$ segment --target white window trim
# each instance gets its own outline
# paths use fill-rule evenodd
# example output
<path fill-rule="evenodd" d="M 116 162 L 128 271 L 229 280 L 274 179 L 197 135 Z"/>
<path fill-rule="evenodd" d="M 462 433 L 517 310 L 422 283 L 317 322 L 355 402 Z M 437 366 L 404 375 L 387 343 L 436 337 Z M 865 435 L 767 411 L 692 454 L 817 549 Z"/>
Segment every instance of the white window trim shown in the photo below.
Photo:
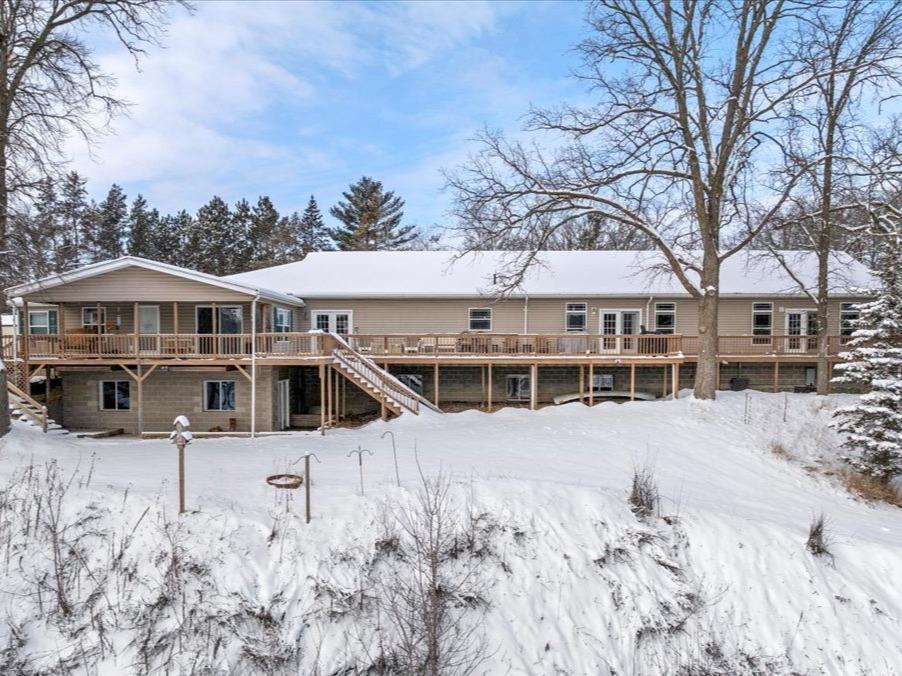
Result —
<path fill-rule="evenodd" d="M 272 328 L 274 333 L 289 333 L 293 331 L 294 325 L 294 314 L 291 309 L 283 306 L 273 306 L 272 317 Z M 277 331 L 276 327 L 281 325 L 277 324 L 277 319 L 279 312 L 284 312 L 288 314 L 288 323 L 286 331 Z"/>
<path fill-rule="evenodd" d="M 520 373 L 518 374 L 507 374 L 505 381 L 505 391 L 506 401 L 516 401 L 520 402 L 525 401 L 531 401 L 532 389 L 531 375 L 528 373 Z M 514 398 L 509 396 L 509 388 L 508 383 L 515 378 L 519 379 L 521 378 L 525 378 L 527 382 L 526 395 Z"/>
<path fill-rule="evenodd" d="M 234 308 L 239 310 L 239 316 L 240 326 L 238 334 L 244 334 L 244 307 L 240 304 L 227 303 L 223 304 L 216 304 L 217 314 L 213 319 L 216 334 L 219 334 L 218 310 L 225 308 Z M 199 334 L 199 318 L 198 314 L 200 308 L 213 308 L 213 304 L 200 304 L 195 306 L 195 333 Z"/>
<path fill-rule="evenodd" d="M 156 335 L 162 333 L 162 328 L 160 306 L 155 304 L 140 304 L 138 311 L 138 325 L 134 327 L 135 333 L 139 333 L 141 335 Z M 151 308 L 155 309 L 157 330 L 156 334 L 142 334 L 140 330 L 141 316 L 141 310 L 144 308 Z"/>
<path fill-rule="evenodd" d="M 569 301 L 564 303 L 564 333 L 587 333 L 589 329 L 589 306 L 588 302 L 576 301 Z M 568 320 L 570 315 L 584 315 L 584 327 L 581 329 L 570 329 L 568 326 Z M 581 311 L 572 311 L 567 308 L 571 305 L 581 305 L 585 308 Z"/>
<path fill-rule="evenodd" d="M 111 412 L 127 412 L 132 410 L 131 405 L 131 380 L 125 379 L 106 379 L 98 381 L 98 408 L 100 411 Z M 116 383 L 118 388 L 118 382 L 124 382 L 129 384 L 129 408 L 106 408 L 103 404 L 103 387 L 104 383 Z"/>
<path fill-rule="evenodd" d="M 316 319 L 318 315 L 326 314 L 330 316 L 330 326 L 334 323 L 331 316 L 338 314 L 348 314 L 348 333 L 352 335 L 355 331 L 354 320 L 354 314 L 352 310 L 336 309 L 318 309 L 310 311 L 310 330 L 317 330 L 317 324 Z"/>
<path fill-rule="evenodd" d="M 238 394 L 237 381 L 228 379 L 212 379 L 208 380 L 204 380 L 202 384 L 202 394 L 201 392 L 203 409 L 205 412 L 222 413 L 233 413 L 237 411 L 238 401 Z M 231 409 L 221 409 L 223 408 L 213 409 L 208 407 L 207 394 L 207 387 L 208 383 L 222 383 L 224 382 L 229 382 L 234 383 L 235 395 L 235 408 Z M 220 392 L 220 401 L 222 398 Z"/>
<path fill-rule="evenodd" d="M 671 334 L 661 334 L 664 335 L 676 335 L 677 315 L 677 306 L 676 302 L 669 302 L 665 301 L 663 302 L 656 302 L 654 309 L 654 323 L 655 321 L 654 329 L 657 333 L 659 329 L 658 322 L 658 314 L 665 314 L 673 316 L 673 322 L 670 328 Z M 659 311 L 658 308 L 661 305 L 671 305 L 673 309 L 669 310 Z"/>
<path fill-rule="evenodd" d="M 768 340 L 773 336 L 775 321 L 775 308 L 773 302 L 756 301 L 751 303 L 750 326 L 750 335 L 754 338 L 760 339 L 763 341 Z M 759 314 L 770 314 L 771 318 L 769 333 L 767 334 L 755 334 L 755 316 Z M 766 304 L 770 306 L 770 311 L 756 310 L 755 305 L 764 305 Z"/>
<path fill-rule="evenodd" d="M 468 332 L 491 332 L 493 329 L 493 307 L 472 307 L 468 308 Z M 485 329 L 476 329 L 472 328 L 472 323 L 473 319 L 472 314 L 473 310 L 488 311 L 489 315 L 488 318 L 489 324 L 489 328 Z M 484 321 L 484 319 L 479 319 L 476 321 Z"/>
<path fill-rule="evenodd" d="M 855 327 L 849 327 L 850 333 L 843 333 L 846 327 L 844 325 L 845 320 L 844 316 L 848 314 L 853 314 L 854 318 L 850 321 L 858 321 L 860 318 L 860 307 L 861 303 L 857 302 L 841 302 L 840 304 L 839 333 L 841 337 L 851 337 L 855 331 Z"/>

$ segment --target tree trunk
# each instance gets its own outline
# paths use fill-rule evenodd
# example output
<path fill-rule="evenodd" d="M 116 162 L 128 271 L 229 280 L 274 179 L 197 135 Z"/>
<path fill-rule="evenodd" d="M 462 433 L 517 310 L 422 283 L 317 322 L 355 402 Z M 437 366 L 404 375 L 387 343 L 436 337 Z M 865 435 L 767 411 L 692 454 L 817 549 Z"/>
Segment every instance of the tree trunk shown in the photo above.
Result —
<path fill-rule="evenodd" d="M 816 394 L 825 395 L 829 393 L 829 345 L 828 324 L 829 320 L 828 305 L 828 296 L 829 288 L 828 284 L 829 244 L 825 248 L 818 252 L 819 265 L 818 274 L 817 332 L 817 357 L 816 380 Z"/>
<path fill-rule="evenodd" d="M 719 264 L 716 251 L 711 248 L 706 248 L 705 257 L 701 279 L 702 295 L 699 300 L 698 323 L 699 349 L 695 379 L 694 394 L 697 399 L 715 399 L 717 387 L 718 333 L 719 277 Z"/>

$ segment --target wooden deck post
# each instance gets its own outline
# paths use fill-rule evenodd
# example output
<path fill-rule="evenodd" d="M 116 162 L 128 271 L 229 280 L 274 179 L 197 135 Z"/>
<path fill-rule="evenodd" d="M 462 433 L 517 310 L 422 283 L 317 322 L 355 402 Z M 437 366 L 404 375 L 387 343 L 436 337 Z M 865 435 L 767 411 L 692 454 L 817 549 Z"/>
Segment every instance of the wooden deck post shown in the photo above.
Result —
<path fill-rule="evenodd" d="M 481 395 L 482 399 L 481 404 L 485 405 L 487 399 L 486 394 L 486 378 L 484 366 L 480 365 L 481 389 Z"/>
<path fill-rule="evenodd" d="M 492 379 L 492 363 L 488 361 L 487 370 L 487 411 L 491 414 L 493 405 L 492 398 L 492 390 L 493 386 Z"/>
<path fill-rule="evenodd" d="M 435 406 L 439 406 L 439 375 L 440 377 L 439 369 L 439 365 L 436 361 L 434 368 L 434 400 L 433 402 Z"/>
<path fill-rule="evenodd" d="M 140 362 L 138 362 L 136 370 L 137 377 L 136 379 L 137 383 L 138 417 L 137 429 L 139 438 L 143 435 L 144 431 L 143 397 L 143 389 L 142 366 Z"/>
<path fill-rule="evenodd" d="M 538 366 L 536 362 L 531 365 L 530 390 L 530 410 L 536 410 L 537 404 L 538 376 Z"/>
<path fill-rule="evenodd" d="M 61 303 L 57 307 L 57 318 L 58 348 L 57 352 L 60 357 L 65 357 L 65 308 Z"/>
<path fill-rule="evenodd" d="M 775 359 L 774 363 L 773 382 L 773 392 L 779 392 L 779 361 Z"/>
<path fill-rule="evenodd" d="M 673 369 L 672 374 L 672 382 L 673 398 L 678 400 L 679 396 L 679 386 L 680 364 L 676 362 L 672 366 Z"/>
<path fill-rule="evenodd" d="M 27 377 L 29 374 L 29 365 L 30 347 L 29 343 L 30 331 L 29 305 L 27 300 L 23 300 L 22 351 L 22 356 L 24 364 L 24 372 Z M 24 389 L 26 393 L 30 395 L 30 380 L 26 380 Z"/>
<path fill-rule="evenodd" d="M 49 408 L 50 402 L 51 389 L 50 376 L 50 370 L 49 365 L 45 363 L 44 365 L 45 385 L 45 406 Z"/>
<path fill-rule="evenodd" d="M 827 394 L 830 394 L 832 391 L 832 382 L 835 362 L 832 360 L 828 360 L 828 367 L 827 390 Z"/>
<path fill-rule="evenodd" d="M 578 386 L 579 388 L 579 399 L 580 403 L 584 403 L 584 393 L 585 389 L 584 376 L 584 370 L 582 365 L 580 363 L 579 368 Z"/>
<path fill-rule="evenodd" d="M 219 353 L 218 338 L 218 331 L 219 327 L 218 324 L 217 307 L 215 302 L 211 302 L 212 325 L 213 353 L 215 357 Z"/>
<path fill-rule="evenodd" d="M 178 302 L 173 302 L 173 332 L 176 337 L 176 345 L 178 345 L 179 322 L 178 313 Z"/>
<path fill-rule="evenodd" d="M 635 383 L 636 367 L 635 363 L 631 363 L 630 368 L 630 401 L 635 401 Z"/>
<path fill-rule="evenodd" d="M 333 370 L 330 366 L 327 370 L 326 389 L 326 410 L 327 424 L 330 428 L 333 424 L 332 405 L 333 405 L 332 386 L 334 375 Z"/>
<path fill-rule="evenodd" d="M 325 385 L 324 381 L 325 377 L 325 365 L 320 363 L 319 368 L 320 401 L 321 435 L 325 435 L 325 391 L 324 387 Z"/>
<path fill-rule="evenodd" d="M 663 369 L 663 378 L 662 397 L 666 397 L 668 390 L 668 367 L 666 364 Z"/>
<path fill-rule="evenodd" d="M 590 361 L 588 368 L 589 392 L 589 405 L 590 407 L 594 405 L 594 365 Z"/>
<path fill-rule="evenodd" d="M 139 303 L 135 301 L 133 309 L 133 344 L 134 354 L 137 359 L 140 350 L 139 345 Z"/>

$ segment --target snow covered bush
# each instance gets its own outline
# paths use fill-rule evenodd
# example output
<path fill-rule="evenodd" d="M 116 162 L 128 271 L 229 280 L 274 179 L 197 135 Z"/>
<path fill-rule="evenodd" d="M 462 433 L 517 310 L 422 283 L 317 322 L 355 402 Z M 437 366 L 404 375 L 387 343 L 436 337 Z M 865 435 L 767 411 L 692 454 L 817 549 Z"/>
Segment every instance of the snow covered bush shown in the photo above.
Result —
<path fill-rule="evenodd" d="M 640 518 L 646 518 L 655 514 L 659 500 L 658 490 L 652 467 L 645 466 L 641 468 L 635 468 L 632 481 L 632 485 L 629 500 L 633 513 Z"/>
<path fill-rule="evenodd" d="M 855 469 L 886 485 L 902 471 L 902 233 L 884 237 L 878 256 L 877 274 L 884 285 L 876 299 L 860 306 L 860 315 L 847 351 L 839 355 L 843 361 L 835 366 L 838 373 L 833 382 L 860 385 L 871 389 L 855 403 L 838 410 L 836 428 L 847 435 L 844 444 L 852 453 L 845 458 Z"/>

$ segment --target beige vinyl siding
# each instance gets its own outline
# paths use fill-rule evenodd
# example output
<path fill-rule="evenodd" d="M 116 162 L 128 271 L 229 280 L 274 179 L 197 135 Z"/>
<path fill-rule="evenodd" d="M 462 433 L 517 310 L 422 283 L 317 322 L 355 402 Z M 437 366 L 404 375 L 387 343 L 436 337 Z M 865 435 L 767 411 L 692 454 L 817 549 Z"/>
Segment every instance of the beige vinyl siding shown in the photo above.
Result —
<path fill-rule="evenodd" d="M 134 329 L 134 302 L 107 302 L 99 305 L 106 310 L 107 323 L 115 324 L 119 319 L 117 333 L 132 333 Z M 178 302 L 179 327 L 179 333 L 196 333 L 195 308 L 199 305 L 211 305 L 211 302 L 196 303 Z M 82 327 L 82 308 L 93 308 L 97 306 L 93 301 L 83 303 L 66 303 L 61 305 L 64 312 L 64 326 L 66 331 Z M 158 302 L 141 302 L 140 305 L 156 305 L 160 308 L 160 333 L 174 333 L 174 308 L 172 300 Z M 251 333 L 250 303 L 234 302 L 217 302 L 217 306 L 228 305 L 238 305 L 242 307 L 243 333 Z"/>
<path fill-rule="evenodd" d="M 721 299 L 719 310 L 719 334 L 741 336 L 752 335 L 752 303 L 769 302 L 773 304 L 773 335 L 785 335 L 786 329 L 786 310 L 805 310 L 816 311 L 816 305 L 809 299 L 800 296 L 795 298 L 779 297 L 766 297 L 751 299 L 737 299 L 733 298 Z M 841 303 L 850 301 L 846 300 L 836 300 L 828 302 L 828 335 L 839 335 L 840 311 Z M 697 327 L 692 333 L 697 334 Z"/>
<path fill-rule="evenodd" d="M 26 296 L 26 300 L 53 302 L 73 301 L 78 302 L 85 301 L 89 304 L 94 301 L 111 302 L 157 301 L 161 299 L 176 299 L 187 302 L 226 301 L 248 301 L 249 294 L 236 292 L 220 287 L 186 279 L 173 275 L 142 268 L 133 267 L 113 271 L 46 290 L 37 291 Z"/>

